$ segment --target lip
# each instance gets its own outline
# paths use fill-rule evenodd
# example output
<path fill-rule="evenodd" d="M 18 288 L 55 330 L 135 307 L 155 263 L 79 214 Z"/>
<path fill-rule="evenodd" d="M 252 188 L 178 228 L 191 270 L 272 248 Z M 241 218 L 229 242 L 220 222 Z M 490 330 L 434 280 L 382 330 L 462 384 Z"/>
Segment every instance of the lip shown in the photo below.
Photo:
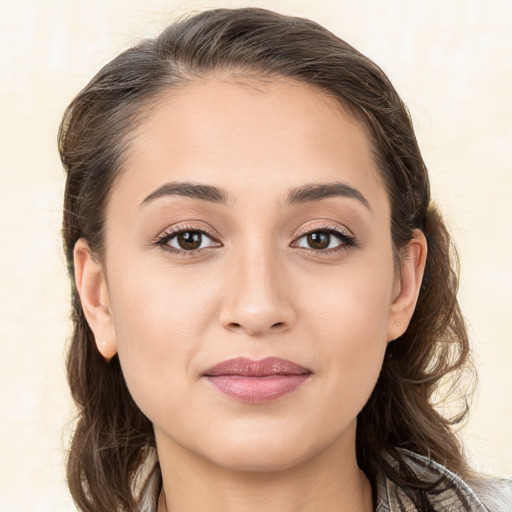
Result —
<path fill-rule="evenodd" d="M 251 404 L 257 405 L 271 402 L 300 388 L 309 378 L 313 374 L 310 370 L 289 360 L 276 357 L 268 357 L 259 361 L 241 357 L 224 361 L 208 369 L 203 375 L 217 390 L 235 400 Z"/>

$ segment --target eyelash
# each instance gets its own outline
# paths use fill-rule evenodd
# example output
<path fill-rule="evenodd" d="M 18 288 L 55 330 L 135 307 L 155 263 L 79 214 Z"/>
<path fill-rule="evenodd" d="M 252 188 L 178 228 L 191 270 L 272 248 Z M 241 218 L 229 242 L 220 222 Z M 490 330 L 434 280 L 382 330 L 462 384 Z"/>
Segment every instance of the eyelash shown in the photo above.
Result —
<path fill-rule="evenodd" d="M 333 235 L 340 240 L 340 244 L 334 248 L 321 250 L 306 248 L 309 251 L 319 255 L 329 255 L 348 250 L 355 247 L 359 247 L 355 237 L 347 231 L 340 228 L 340 227 L 333 225 L 325 225 L 311 229 L 304 229 L 299 232 L 297 237 L 294 242 L 295 243 L 307 235 L 315 233 L 324 233 L 329 235 Z"/>
<path fill-rule="evenodd" d="M 213 241 L 217 243 L 214 236 L 210 233 L 202 229 L 186 225 L 175 228 L 171 228 L 160 235 L 152 242 L 155 245 L 160 247 L 165 251 L 175 255 L 187 257 L 188 256 L 193 256 L 199 253 L 208 252 L 215 247 L 209 247 L 187 251 L 182 249 L 176 249 L 166 244 L 175 237 L 180 234 L 188 232 L 199 233 L 207 236 Z"/>
<path fill-rule="evenodd" d="M 219 244 L 211 233 L 193 226 L 181 226 L 177 228 L 171 228 L 161 234 L 152 241 L 152 245 L 160 247 L 165 251 L 169 253 L 185 257 L 193 256 L 199 253 L 209 252 L 211 250 L 220 245 L 191 250 L 177 249 L 167 245 L 169 241 L 178 235 L 188 232 L 199 233 L 206 236 L 216 243 Z M 317 233 L 323 233 L 337 237 L 341 243 L 335 248 L 319 250 L 318 249 L 304 248 L 308 251 L 323 256 L 347 250 L 359 246 L 354 236 L 336 226 L 330 225 L 326 225 L 314 229 L 304 230 L 300 232 L 294 242 L 295 243 L 302 238 L 310 234 Z"/>

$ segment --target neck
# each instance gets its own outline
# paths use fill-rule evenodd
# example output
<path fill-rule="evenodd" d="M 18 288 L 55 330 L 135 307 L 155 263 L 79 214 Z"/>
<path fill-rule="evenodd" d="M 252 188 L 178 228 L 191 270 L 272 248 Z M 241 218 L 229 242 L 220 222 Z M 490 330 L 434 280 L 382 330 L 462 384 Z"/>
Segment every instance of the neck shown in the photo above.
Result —
<path fill-rule="evenodd" d="M 340 439 L 313 457 L 291 467 L 272 471 L 237 471 L 219 466 L 200 458 L 178 446 L 158 446 L 163 482 L 163 487 L 159 502 L 158 512 L 250 512 L 264 510 L 268 512 L 316 512 L 320 510 L 327 512 L 336 512 L 348 510 L 352 512 L 371 512 L 373 508 L 370 482 L 358 467 L 355 454 L 355 442 L 348 446 L 344 439 Z"/>

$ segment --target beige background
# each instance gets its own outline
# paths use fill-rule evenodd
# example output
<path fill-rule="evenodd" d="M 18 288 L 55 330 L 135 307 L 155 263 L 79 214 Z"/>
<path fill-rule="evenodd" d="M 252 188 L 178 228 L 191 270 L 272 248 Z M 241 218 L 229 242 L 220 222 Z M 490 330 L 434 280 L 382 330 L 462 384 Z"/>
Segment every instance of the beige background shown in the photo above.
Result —
<path fill-rule="evenodd" d="M 512 176 L 509 152 L 512 146 L 512 38 L 511 34 L 512 2 L 508 0 L 422 0 L 415 1 L 379 0 L 256 1 L 252 2 L 200 1 L 0 0 L 0 188 L 0 223 L 2 238 L 0 261 L 0 511 L 72 511 L 64 483 L 63 462 L 73 411 L 64 376 L 64 341 L 69 334 L 68 313 L 68 286 L 59 237 L 63 176 L 54 143 L 60 116 L 70 99 L 102 65 L 137 38 L 156 34 L 169 20 L 186 11 L 207 7 L 257 5 L 317 20 L 360 49 L 384 68 L 410 107 L 423 151 L 431 172 L 434 194 L 447 216 L 461 252 L 462 270 L 461 302 L 469 320 L 480 376 L 478 400 L 463 436 L 477 468 L 512 475 L 512 443 L 509 430 L 512 417 L 512 330 L 509 322 L 512 311 Z"/>

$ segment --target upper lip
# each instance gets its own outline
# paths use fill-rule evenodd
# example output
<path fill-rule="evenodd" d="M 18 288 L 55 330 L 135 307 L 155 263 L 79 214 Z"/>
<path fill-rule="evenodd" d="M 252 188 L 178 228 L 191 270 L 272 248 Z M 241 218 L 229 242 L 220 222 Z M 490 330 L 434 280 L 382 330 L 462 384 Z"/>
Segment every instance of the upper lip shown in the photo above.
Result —
<path fill-rule="evenodd" d="M 203 375 L 208 376 L 233 375 L 251 377 L 260 377 L 278 375 L 303 375 L 313 373 L 306 368 L 291 361 L 277 357 L 270 357 L 260 360 L 253 360 L 243 357 L 232 358 L 219 363 L 208 369 Z"/>

